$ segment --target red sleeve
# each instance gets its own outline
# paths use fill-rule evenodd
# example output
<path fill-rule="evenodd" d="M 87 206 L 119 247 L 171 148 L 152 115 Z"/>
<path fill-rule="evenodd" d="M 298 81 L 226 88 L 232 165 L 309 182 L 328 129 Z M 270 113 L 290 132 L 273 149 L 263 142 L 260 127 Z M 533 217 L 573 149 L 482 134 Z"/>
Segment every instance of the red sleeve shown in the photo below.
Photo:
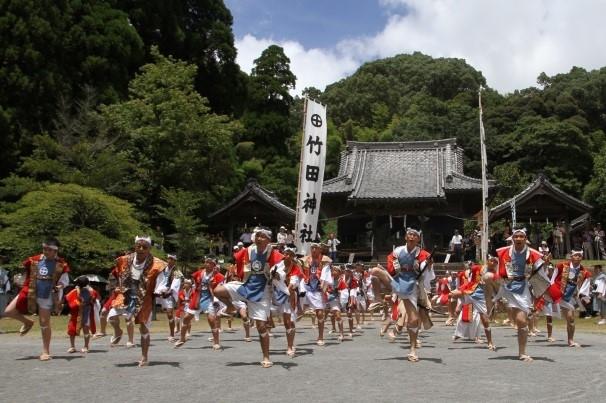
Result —
<path fill-rule="evenodd" d="M 224 281 L 225 277 L 220 273 L 217 273 L 214 275 L 212 287 L 213 289 L 219 284 Z"/>
<path fill-rule="evenodd" d="M 497 254 L 499 263 L 497 273 L 497 277 L 500 278 L 507 278 L 507 272 L 505 266 L 505 260 L 507 253 L 507 251 L 509 247 L 504 247 L 497 249 Z"/>
<path fill-rule="evenodd" d="M 247 248 L 243 248 L 233 254 L 236 264 L 236 274 L 238 278 L 242 281 L 244 278 L 244 266 L 248 257 L 248 250 Z"/>
<path fill-rule="evenodd" d="M 430 256 L 429 252 L 423 249 L 421 249 L 417 258 L 418 261 L 421 262 L 425 261 Z"/>
<path fill-rule="evenodd" d="M 354 288 L 358 288 L 359 286 L 358 282 L 356 278 L 353 278 L 351 282 L 351 286 L 352 290 Z"/>
<path fill-rule="evenodd" d="M 391 253 L 387 255 L 387 270 L 389 273 L 389 274 L 393 276 L 395 273 L 394 264 L 393 266 L 393 261 L 395 258 L 394 254 L 392 253 Z"/>
<path fill-rule="evenodd" d="M 269 266 L 272 267 L 277 264 L 283 260 L 283 255 L 276 249 L 272 249 L 272 251 L 268 261 Z"/>
<path fill-rule="evenodd" d="M 58 259 L 62 266 L 63 271 L 61 272 L 64 273 L 68 273 L 70 272 L 70 268 L 68 264 L 63 258 L 60 258 Z"/>

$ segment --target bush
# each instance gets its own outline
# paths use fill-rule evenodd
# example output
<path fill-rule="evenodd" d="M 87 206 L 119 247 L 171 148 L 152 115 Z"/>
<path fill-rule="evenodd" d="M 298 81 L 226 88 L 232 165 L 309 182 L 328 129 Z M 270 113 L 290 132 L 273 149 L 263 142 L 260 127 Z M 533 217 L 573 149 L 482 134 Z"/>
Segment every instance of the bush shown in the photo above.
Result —
<path fill-rule="evenodd" d="M 29 192 L 13 205 L 0 213 L 0 254 L 7 255 L 10 261 L 9 267 L 16 268 L 24 258 L 41 251 L 41 244 L 48 236 L 56 237 L 63 244 L 59 254 L 66 258 L 74 274 L 91 273 L 100 273 L 107 274 L 113 263 L 116 253 L 130 247 L 136 234 L 147 234 L 151 231 L 135 218 L 132 206 L 127 202 L 106 194 L 99 190 L 72 184 L 51 184 Z"/>

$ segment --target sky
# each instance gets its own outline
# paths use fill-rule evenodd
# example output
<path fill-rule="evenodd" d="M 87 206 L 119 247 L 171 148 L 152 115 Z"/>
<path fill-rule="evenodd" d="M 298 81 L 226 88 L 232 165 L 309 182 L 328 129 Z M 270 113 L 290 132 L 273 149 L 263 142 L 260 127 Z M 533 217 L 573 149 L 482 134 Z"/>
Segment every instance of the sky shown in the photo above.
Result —
<path fill-rule="evenodd" d="M 238 53 L 237 61 L 243 71 L 250 73 L 255 59 L 259 57 L 264 49 L 273 44 L 281 46 L 291 61 L 291 70 L 297 77 L 296 95 L 311 85 L 323 91 L 326 86 L 351 75 L 365 62 L 418 51 L 433 57 L 450 57 L 461 58 L 485 76 L 488 86 L 504 94 L 536 85 L 536 79 L 542 71 L 550 76 L 568 72 L 574 66 L 592 70 L 606 66 L 606 0 L 224 0 L 234 18 L 233 28 Z"/>

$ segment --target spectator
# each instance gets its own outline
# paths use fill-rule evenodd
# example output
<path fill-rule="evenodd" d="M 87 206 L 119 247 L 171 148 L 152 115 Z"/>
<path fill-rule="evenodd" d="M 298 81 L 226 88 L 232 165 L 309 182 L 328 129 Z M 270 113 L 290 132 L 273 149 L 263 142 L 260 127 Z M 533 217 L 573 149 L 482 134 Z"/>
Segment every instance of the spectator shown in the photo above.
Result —
<path fill-rule="evenodd" d="M 538 249 L 538 250 L 543 256 L 544 257 L 548 256 L 550 254 L 550 250 L 548 246 L 547 241 L 543 240 L 541 243 L 541 244 Z"/>
<path fill-rule="evenodd" d="M 287 233 L 286 245 L 290 247 L 294 247 L 295 245 L 294 241 L 295 237 L 295 230 L 293 229 Z"/>
<path fill-rule="evenodd" d="M 284 226 L 280 226 L 278 234 L 277 232 L 277 240 L 278 246 L 281 251 L 283 251 L 287 243 L 288 233 L 287 235 L 286 229 Z"/>
<path fill-rule="evenodd" d="M 6 259 L 4 256 L 0 256 L 0 318 L 2 318 L 5 309 L 8 303 L 9 297 L 9 293 L 11 290 L 11 285 L 10 278 L 8 270 L 4 269 L 1 265 L 6 264 Z"/>
<path fill-rule="evenodd" d="M 334 264 L 335 263 L 337 262 L 337 247 L 340 243 L 340 242 L 336 237 L 334 233 L 330 233 L 327 242 L 329 256 Z"/>
<path fill-rule="evenodd" d="M 598 260 L 602 260 L 606 254 L 604 247 L 604 233 L 599 222 L 594 228 L 594 239 L 595 255 Z"/>
<path fill-rule="evenodd" d="M 603 272 L 601 265 L 594 265 L 594 275 L 595 275 L 593 291 L 595 301 L 596 309 L 600 314 L 600 319 L 597 324 L 600 325 L 606 325 L 606 273 Z"/>
<path fill-rule="evenodd" d="M 588 230 L 585 230 L 582 235 L 583 240 L 582 247 L 584 254 L 584 259 L 593 260 L 594 260 L 594 246 L 593 248 L 594 237 L 592 232 Z"/>
<path fill-rule="evenodd" d="M 454 254 L 454 262 L 460 262 L 462 261 L 462 257 L 463 243 L 462 245 L 463 238 L 461 234 L 460 236 L 458 229 L 454 229 L 454 234 L 450 242 L 450 249 Z"/>
<path fill-rule="evenodd" d="M 247 247 L 251 245 L 252 243 L 252 234 L 249 228 L 248 227 L 244 227 L 243 231 L 239 239 L 243 244 L 243 246 Z"/>

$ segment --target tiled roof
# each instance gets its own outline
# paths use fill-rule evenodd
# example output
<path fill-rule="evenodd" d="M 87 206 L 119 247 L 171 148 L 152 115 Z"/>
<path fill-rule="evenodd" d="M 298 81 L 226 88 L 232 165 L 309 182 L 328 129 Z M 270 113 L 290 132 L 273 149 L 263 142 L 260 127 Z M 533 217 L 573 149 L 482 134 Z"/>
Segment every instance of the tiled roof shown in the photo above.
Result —
<path fill-rule="evenodd" d="M 323 194 L 348 194 L 348 199 L 430 199 L 443 198 L 450 192 L 481 191 L 481 180 L 463 175 L 463 150 L 457 146 L 455 138 L 442 140 L 407 142 L 348 142 L 346 150 L 342 152 L 338 176 L 324 182 Z M 490 181 L 489 186 L 495 185 Z"/>
<path fill-rule="evenodd" d="M 544 174 L 539 174 L 536 179 L 532 182 L 521 192 L 512 198 L 491 209 L 489 213 L 490 220 L 501 216 L 510 210 L 512 201 L 514 201 L 517 206 L 529 200 L 534 196 L 538 194 L 546 194 L 558 200 L 562 204 L 566 206 L 571 210 L 575 210 L 581 214 L 592 210 L 593 206 L 578 199 L 568 194 L 552 184 Z"/>
<path fill-rule="evenodd" d="M 258 201 L 290 217 L 294 220 L 295 216 L 295 211 L 291 208 L 281 203 L 274 193 L 260 186 L 255 179 L 249 179 L 243 191 L 235 197 L 223 207 L 209 215 L 209 219 L 218 216 L 243 202 L 254 200 Z"/>

